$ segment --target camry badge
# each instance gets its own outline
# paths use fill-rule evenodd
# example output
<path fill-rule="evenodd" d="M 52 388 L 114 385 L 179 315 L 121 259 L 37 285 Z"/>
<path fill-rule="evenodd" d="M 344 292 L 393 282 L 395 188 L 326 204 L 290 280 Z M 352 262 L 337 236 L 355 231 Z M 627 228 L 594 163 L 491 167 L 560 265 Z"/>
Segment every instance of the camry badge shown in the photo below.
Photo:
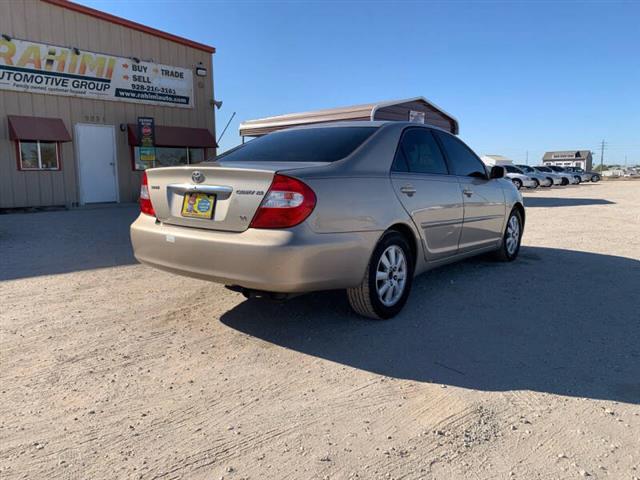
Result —
<path fill-rule="evenodd" d="M 192 174 L 192 181 L 195 183 L 201 183 L 205 180 L 205 176 L 199 171 L 194 171 Z"/>

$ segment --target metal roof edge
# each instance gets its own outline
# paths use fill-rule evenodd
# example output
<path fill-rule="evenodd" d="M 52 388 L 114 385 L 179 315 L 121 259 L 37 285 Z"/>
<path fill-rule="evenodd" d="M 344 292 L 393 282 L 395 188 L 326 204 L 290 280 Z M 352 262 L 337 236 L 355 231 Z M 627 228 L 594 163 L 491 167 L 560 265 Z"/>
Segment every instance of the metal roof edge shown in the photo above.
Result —
<path fill-rule="evenodd" d="M 214 47 L 197 42 L 172 34 L 132 21 L 95 9 L 66 0 L 40 0 L 43 2 L 100 19 L 158 37 L 212 54 L 217 51 Z"/>

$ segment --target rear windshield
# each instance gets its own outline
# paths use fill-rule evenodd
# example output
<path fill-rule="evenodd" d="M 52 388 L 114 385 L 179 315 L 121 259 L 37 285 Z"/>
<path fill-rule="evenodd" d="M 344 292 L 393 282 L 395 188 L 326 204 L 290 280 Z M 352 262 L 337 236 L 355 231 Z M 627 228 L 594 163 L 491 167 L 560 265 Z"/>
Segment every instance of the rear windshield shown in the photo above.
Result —
<path fill-rule="evenodd" d="M 232 161 L 300 162 L 332 162 L 344 158 L 350 154 L 377 130 L 377 127 L 327 127 L 292 130 L 279 132 L 260 137 L 218 156 L 217 160 Z"/>

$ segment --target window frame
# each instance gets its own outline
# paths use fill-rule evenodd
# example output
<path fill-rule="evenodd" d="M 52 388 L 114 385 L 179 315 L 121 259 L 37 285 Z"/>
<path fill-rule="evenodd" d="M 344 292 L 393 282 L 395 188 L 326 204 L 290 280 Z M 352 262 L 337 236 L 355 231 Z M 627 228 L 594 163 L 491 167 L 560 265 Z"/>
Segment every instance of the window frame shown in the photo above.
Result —
<path fill-rule="evenodd" d="M 183 165 L 192 165 L 191 160 L 191 156 L 190 149 L 199 149 L 203 150 L 203 161 L 195 164 L 201 163 L 207 161 L 207 153 L 208 147 L 198 147 L 176 146 L 172 146 L 164 145 L 162 146 L 157 146 L 154 148 L 164 148 L 185 149 L 187 154 L 187 163 Z M 141 147 L 138 145 L 131 145 L 130 151 L 131 155 L 131 162 L 132 170 L 136 172 L 143 172 L 147 169 L 141 169 L 137 168 L 136 157 L 136 149 Z M 156 162 L 154 161 L 152 166 L 147 168 L 164 168 L 161 166 L 156 166 Z"/>
<path fill-rule="evenodd" d="M 526 173 L 520 168 L 516 165 L 503 165 L 504 168 L 507 173 L 518 174 L 522 175 L 526 175 Z M 510 168 L 514 170 L 513 171 L 509 171 Z"/>
<path fill-rule="evenodd" d="M 441 133 L 444 135 L 450 135 L 455 140 L 461 143 L 477 161 L 480 165 L 485 174 L 482 178 L 486 180 L 490 180 L 490 176 L 487 167 L 478 156 L 466 143 L 456 136 L 450 133 L 440 129 L 439 129 L 434 133 L 434 137 L 437 141 L 440 146 L 444 156 L 449 168 L 449 172 L 455 172 L 454 164 L 450 160 L 447 151 L 440 138 L 436 133 Z M 455 173 L 449 173 L 452 175 L 457 177 L 466 178 L 481 178 L 470 175 L 458 175 Z"/>
<path fill-rule="evenodd" d="M 52 171 L 60 171 L 62 167 L 62 160 L 61 155 L 60 142 L 54 141 L 28 140 L 26 139 L 15 140 L 16 147 L 17 167 L 18 171 L 29 171 L 33 172 Z M 24 143 L 37 143 L 38 163 L 38 168 L 27 168 L 23 167 L 23 162 L 21 144 Z M 54 144 L 56 149 L 56 168 L 43 168 L 42 165 L 41 143 L 50 144 Z"/>
<path fill-rule="evenodd" d="M 405 128 L 402 133 L 396 147 L 396 151 L 390 168 L 390 173 L 430 176 L 448 176 L 452 175 L 450 165 L 440 142 L 436 135 L 434 134 L 433 129 L 428 127 L 414 126 L 413 125 Z M 402 144 L 406 134 L 412 130 L 423 130 L 429 133 L 432 137 L 442 156 L 447 173 L 434 173 L 412 172 L 405 152 L 402 148 Z M 402 153 L 407 170 L 398 170 L 394 169 L 399 152 L 403 152 Z"/>

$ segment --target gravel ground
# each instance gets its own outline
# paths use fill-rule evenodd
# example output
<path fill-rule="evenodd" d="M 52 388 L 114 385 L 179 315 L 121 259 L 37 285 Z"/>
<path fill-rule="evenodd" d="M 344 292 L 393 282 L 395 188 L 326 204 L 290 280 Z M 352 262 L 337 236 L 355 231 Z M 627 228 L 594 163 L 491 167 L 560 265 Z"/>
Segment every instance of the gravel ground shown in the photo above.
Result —
<path fill-rule="evenodd" d="M 175 276 L 136 264 L 129 250 L 127 226 L 136 214 L 134 207 L 0 216 L 0 476 L 4 479 L 181 479 L 493 479 L 640 478 L 640 182 L 609 182 L 526 193 L 527 223 L 521 257 L 513 264 L 500 264 L 481 257 L 421 275 L 403 314 L 389 322 L 367 322 L 350 313 L 344 293 L 314 293 L 282 304 L 248 301 L 216 284 Z"/>

